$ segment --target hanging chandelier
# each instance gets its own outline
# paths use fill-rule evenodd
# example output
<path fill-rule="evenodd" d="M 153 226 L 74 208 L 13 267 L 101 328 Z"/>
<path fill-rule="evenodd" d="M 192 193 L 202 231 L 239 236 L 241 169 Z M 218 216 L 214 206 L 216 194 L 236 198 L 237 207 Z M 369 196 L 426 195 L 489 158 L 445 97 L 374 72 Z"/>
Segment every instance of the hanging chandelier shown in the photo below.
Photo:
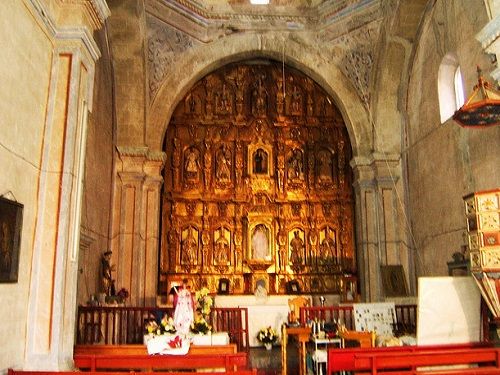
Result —
<path fill-rule="evenodd" d="M 471 128 L 480 128 L 492 126 L 500 124 L 500 92 L 494 88 L 491 84 L 482 77 L 480 68 L 478 66 L 478 84 L 474 86 L 473 92 L 470 97 L 460 109 L 455 112 L 453 118 L 460 126 Z"/>

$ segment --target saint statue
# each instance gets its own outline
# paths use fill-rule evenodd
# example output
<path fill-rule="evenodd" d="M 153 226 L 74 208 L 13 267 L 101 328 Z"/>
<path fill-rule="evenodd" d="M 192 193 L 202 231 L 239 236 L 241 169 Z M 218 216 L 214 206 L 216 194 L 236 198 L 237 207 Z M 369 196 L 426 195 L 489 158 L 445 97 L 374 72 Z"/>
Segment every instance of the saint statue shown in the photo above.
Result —
<path fill-rule="evenodd" d="M 114 287 L 114 281 L 112 278 L 112 273 L 115 269 L 115 266 L 110 263 L 112 252 L 113 251 L 109 250 L 104 252 L 101 260 L 101 289 L 102 293 L 106 294 L 106 296 L 112 296 L 115 294 Z"/>
<path fill-rule="evenodd" d="M 325 236 L 321 243 L 322 256 L 325 257 L 329 257 L 333 260 L 336 260 L 337 255 L 336 252 L 336 243 L 335 238 L 330 236 L 331 229 L 327 228 L 325 230 Z"/>
<path fill-rule="evenodd" d="M 304 244 L 303 240 L 300 238 L 298 229 L 294 232 L 294 237 L 290 242 L 290 246 L 291 254 L 290 259 L 293 264 L 298 264 L 302 262 L 302 260 Z"/>
<path fill-rule="evenodd" d="M 263 174 L 267 173 L 267 155 L 265 151 L 263 149 L 259 148 L 256 152 L 254 156 L 254 173 L 257 174 Z"/>
<path fill-rule="evenodd" d="M 182 284 L 179 288 L 174 286 L 175 295 L 174 296 L 174 325 L 178 334 L 185 336 L 189 333 L 191 325 L 194 319 L 194 307 L 195 305 L 192 294 L 191 294 L 187 279 L 183 279 Z"/>
<path fill-rule="evenodd" d="M 193 228 L 189 227 L 187 236 L 182 242 L 182 264 L 194 264 L 196 259 L 197 253 L 198 243 L 196 239 L 193 234 Z"/>
<path fill-rule="evenodd" d="M 187 153 L 186 155 L 185 164 L 185 171 L 189 178 L 190 177 L 195 177 L 198 172 L 199 168 L 199 164 L 198 155 L 194 148 L 190 148 Z"/>
<path fill-rule="evenodd" d="M 217 240 L 215 246 L 216 262 L 219 264 L 225 264 L 229 263 L 229 244 L 227 240 L 224 235 L 223 231 L 221 231 L 221 235 L 220 236 Z"/>
<path fill-rule="evenodd" d="M 223 148 L 219 150 L 216 160 L 217 163 L 216 168 L 216 176 L 218 180 L 222 181 L 226 181 L 230 180 L 230 175 L 231 153 L 224 145 Z"/>

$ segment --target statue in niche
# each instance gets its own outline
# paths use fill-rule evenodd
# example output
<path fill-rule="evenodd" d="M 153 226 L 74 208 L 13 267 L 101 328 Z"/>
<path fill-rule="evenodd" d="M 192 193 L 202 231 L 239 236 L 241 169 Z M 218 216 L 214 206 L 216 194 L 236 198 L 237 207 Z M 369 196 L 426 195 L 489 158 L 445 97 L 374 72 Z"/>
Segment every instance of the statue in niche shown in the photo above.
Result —
<path fill-rule="evenodd" d="M 293 86 L 292 99 L 292 114 L 297 115 L 301 114 L 302 100 L 302 94 L 300 90 L 299 90 L 297 86 Z"/>
<path fill-rule="evenodd" d="M 186 176 L 191 179 L 196 178 L 198 174 L 199 168 L 199 158 L 198 151 L 194 148 L 189 148 L 186 154 L 185 161 L 185 165 L 184 165 Z"/>
<path fill-rule="evenodd" d="M 288 179 L 291 180 L 303 180 L 304 178 L 303 163 L 302 152 L 298 149 L 294 149 L 291 156 L 288 161 Z"/>
<path fill-rule="evenodd" d="M 290 261 L 294 264 L 298 264 L 302 263 L 304 251 L 304 242 L 300 236 L 300 234 L 299 230 L 295 230 L 293 239 L 290 242 Z"/>
<path fill-rule="evenodd" d="M 256 259 L 263 260 L 269 259 L 269 231 L 267 227 L 262 224 L 258 224 L 254 229 L 252 235 L 251 243 L 252 255 L 252 259 Z"/>
<path fill-rule="evenodd" d="M 231 152 L 227 149 L 225 145 L 217 152 L 216 161 L 216 175 L 217 179 L 221 182 L 225 182 L 230 181 Z"/>
<path fill-rule="evenodd" d="M 193 114 L 196 112 L 196 101 L 194 96 L 191 92 L 186 99 L 186 106 L 187 110 L 186 112 Z"/>
<path fill-rule="evenodd" d="M 189 226 L 187 235 L 182 241 L 182 263 L 189 265 L 195 264 L 197 254 L 198 246 L 198 242 L 193 233 L 193 228 Z"/>
<path fill-rule="evenodd" d="M 268 171 L 268 166 L 267 168 L 268 160 L 268 156 L 266 151 L 261 148 L 259 148 L 254 154 L 253 162 L 254 166 L 253 171 L 254 174 L 266 174 Z"/>
<path fill-rule="evenodd" d="M 324 259 L 326 258 L 330 258 L 336 262 L 337 258 L 336 243 L 335 236 L 335 232 L 331 229 L 327 227 L 325 230 L 325 236 L 321 243 L 321 255 Z M 333 232 L 333 237 L 331 236 L 330 232 Z"/>
<path fill-rule="evenodd" d="M 228 264 L 229 262 L 229 243 L 227 239 L 224 234 L 225 234 L 225 230 L 221 229 L 219 232 L 219 237 L 216 241 L 215 246 L 215 259 L 217 264 Z"/>
<path fill-rule="evenodd" d="M 318 160 L 317 158 L 318 168 L 318 178 L 319 182 L 332 182 L 333 178 L 332 173 L 332 157 L 331 153 L 327 150 L 321 150 L 318 154 Z"/>
<path fill-rule="evenodd" d="M 258 78 L 256 86 L 252 93 L 253 102 L 252 111 L 254 115 L 261 116 L 265 114 L 266 110 L 266 106 L 267 94 L 263 82 L 264 75 Z"/>
<path fill-rule="evenodd" d="M 230 95 L 227 89 L 226 84 L 223 84 L 222 88 L 222 92 L 216 94 L 216 108 L 219 113 L 230 113 L 231 111 L 231 102 Z"/>

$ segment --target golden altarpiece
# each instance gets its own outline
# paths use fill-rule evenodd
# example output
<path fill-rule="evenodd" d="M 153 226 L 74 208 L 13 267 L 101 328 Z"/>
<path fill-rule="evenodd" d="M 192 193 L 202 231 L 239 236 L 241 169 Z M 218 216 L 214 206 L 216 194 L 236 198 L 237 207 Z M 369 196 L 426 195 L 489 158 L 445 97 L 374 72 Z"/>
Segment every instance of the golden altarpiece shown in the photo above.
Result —
<path fill-rule="evenodd" d="M 217 291 L 220 279 L 225 281 L 231 294 L 252 293 L 261 282 L 270 294 L 285 294 L 290 281 L 302 293 L 341 293 L 346 281 L 355 279 L 354 222 L 352 183 L 352 173 L 348 163 L 351 158 L 351 147 L 344 122 L 332 99 L 313 81 L 299 72 L 268 61 L 230 65 L 210 74 L 194 85 L 174 111 L 165 139 L 165 149 L 167 156 L 162 203 L 162 230 L 160 260 L 160 289 L 166 293 L 171 282 L 187 277 L 196 288 L 206 284 L 212 292 Z"/>

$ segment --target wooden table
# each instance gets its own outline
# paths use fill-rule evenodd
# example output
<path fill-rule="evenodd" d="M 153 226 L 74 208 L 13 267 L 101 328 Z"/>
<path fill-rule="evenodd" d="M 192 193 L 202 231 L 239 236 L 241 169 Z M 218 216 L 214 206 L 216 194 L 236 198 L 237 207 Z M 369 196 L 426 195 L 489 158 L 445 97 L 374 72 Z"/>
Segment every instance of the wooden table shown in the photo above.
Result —
<path fill-rule="evenodd" d="M 299 343 L 299 361 L 300 365 L 299 370 L 299 375 L 307 375 L 306 364 L 306 343 L 309 341 L 311 332 L 311 327 L 288 327 L 284 324 L 282 327 L 282 375 L 287 375 L 287 348 L 288 336 L 296 336 Z"/>

